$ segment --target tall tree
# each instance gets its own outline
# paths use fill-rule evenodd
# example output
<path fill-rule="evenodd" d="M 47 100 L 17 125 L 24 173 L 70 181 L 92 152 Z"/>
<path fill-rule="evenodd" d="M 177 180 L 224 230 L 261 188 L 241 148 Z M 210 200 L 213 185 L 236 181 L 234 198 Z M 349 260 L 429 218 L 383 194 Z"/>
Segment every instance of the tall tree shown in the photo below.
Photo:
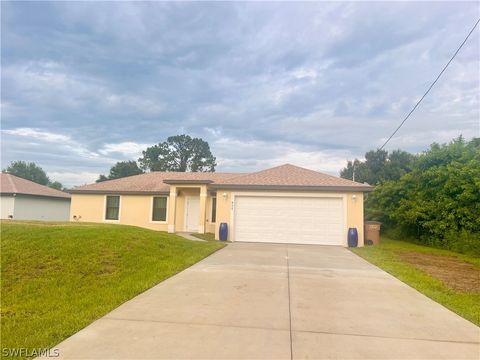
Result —
<path fill-rule="evenodd" d="M 63 186 L 60 182 L 56 181 L 52 182 L 49 178 L 47 174 L 42 168 L 38 166 L 33 162 L 17 161 L 13 161 L 7 168 L 2 170 L 2 171 L 39 184 L 44 185 L 51 187 L 55 189 L 62 190 Z"/>
<path fill-rule="evenodd" d="M 108 180 L 116 179 L 139 174 L 143 173 L 143 170 L 139 168 L 137 162 L 132 160 L 133 161 L 124 161 L 118 162 L 113 166 L 111 168 L 108 176 L 100 175 L 96 182 L 100 182 Z"/>
<path fill-rule="evenodd" d="M 178 135 L 169 137 L 166 141 L 148 148 L 142 153 L 143 157 L 139 159 L 139 163 L 144 170 L 157 171 L 173 171 L 184 172 L 188 171 L 197 172 L 215 172 L 216 159 L 212 154 L 208 143 L 202 139 L 198 138 L 192 138 L 188 135 Z"/>
<path fill-rule="evenodd" d="M 355 170 L 355 181 L 360 182 L 366 182 L 372 185 L 375 185 L 381 182 L 389 180 L 398 180 L 402 175 L 411 170 L 415 156 L 407 152 L 399 150 L 395 150 L 389 154 L 387 151 L 378 149 L 369 151 L 365 154 L 365 161 L 361 161 L 357 159 L 348 162 L 346 167 L 340 171 L 340 177 L 353 180 L 353 173 Z"/>
<path fill-rule="evenodd" d="M 18 161 L 13 161 L 7 168 L 3 170 L 3 171 L 21 178 L 29 180 L 42 185 L 48 185 L 49 179 L 46 173 L 43 169 L 32 162 Z"/>

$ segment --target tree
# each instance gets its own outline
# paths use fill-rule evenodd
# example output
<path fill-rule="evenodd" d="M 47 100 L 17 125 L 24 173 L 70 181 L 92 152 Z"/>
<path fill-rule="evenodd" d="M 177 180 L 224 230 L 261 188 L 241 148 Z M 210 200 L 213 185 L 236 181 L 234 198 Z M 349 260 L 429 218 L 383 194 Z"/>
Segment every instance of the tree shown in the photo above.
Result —
<path fill-rule="evenodd" d="M 389 154 L 387 151 L 378 149 L 369 151 L 365 155 L 365 161 L 361 161 L 357 159 L 353 161 L 348 161 L 347 167 L 341 170 L 340 175 L 343 178 L 353 180 L 353 172 L 355 169 L 355 181 L 360 182 L 364 182 L 375 185 L 384 181 L 393 180 L 397 180 L 404 174 L 411 170 L 412 164 L 415 158 L 415 156 L 407 152 L 399 150 L 394 151 Z"/>
<path fill-rule="evenodd" d="M 143 170 L 139 168 L 136 161 L 122 161 L 117 163 L 111 167 L 110 172 L 108 176 L 100 175 L 96 182 L 100 182 L 108 180 L 116 179 L 139 174 L 143 173 Z"/>
<path fill-rule="evenodd" d="M 215 172 L 216 159 L 212 154 L 208 143 L 202 139 L 198 138 L 192 138 L 188 135 L 179 135 L 169 137 L 166 141 L 148 148 L 142 152 L 143 157 L 138 160 L 143 170 L 158 171 L 173 171 L 184 172 L 188 171 L 195 172 Z"/>
<path fill-rule="evenodd" d="M 365 209 L 367 218 L 381 221 L 388 227 L 397 229 L 404 239 L 411 237 L 417 241 L 462 252 L 468 252 L 480 255 L 480 143 L 478 139 L 467 142 L 460 137 L 447 144 L 440 145 L 435 143 L 431 145 L 429 150 L 417 156 L 414 161 L 410 163 L 410 171 L 406 172 L 398 179 L 385 181 L 376 186 L 373 192 L 369 194 Z"/>
<path fill-rule="evenodd" d="M 110 179 L 106 176 L 102 174 L 100 174 L 98 179 L 96 181 L 97 183 L 109 180 Z"/>
<path fill-rule="evenodd" d="M 60 182 L 56 181 L 51 181 L 46 173 L 43 169 L 32 162 L 18 161 L 13 161 L 7 168 L 2 170 L 2 171 L 33 182 L 53 188 L 58 190 L 62 190 L 63 186 Z"/>
<path fill-rule="evenodd" d="M 64 187 L 63 186 L 60 182 L 56 181 L 52 182 L 49 182 L 48 186 L 54 189 L 62 191 Z"/>
<path fill-rule="evenodd" d="M 50 181 L 46 173 L 43 169 L 32 162 L 18 161 L 13 161 L 7 168 L 2 171 L 16 176 L 25 179 L 29 180 L 42 185 L 48 185 Z"/>

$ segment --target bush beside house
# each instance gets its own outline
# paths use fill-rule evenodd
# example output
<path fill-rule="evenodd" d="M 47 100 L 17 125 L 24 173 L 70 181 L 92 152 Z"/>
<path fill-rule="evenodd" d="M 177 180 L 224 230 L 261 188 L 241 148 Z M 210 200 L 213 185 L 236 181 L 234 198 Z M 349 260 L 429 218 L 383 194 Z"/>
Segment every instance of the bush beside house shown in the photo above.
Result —
<path fill-rule="evenodd" d="M 366 200 L 366 219 L 381 221 L 391 237 L 411 240 L 424 244 L 448 249 L 460 252 L 480 255 L 480 137 L 467 141 L 460 137 L 447 144 L 432 144 L 428 150 L 414 157 L 410 163 L 402 168 L 403 176 L 389 178 L 385 177 L 377 179 L 376 187 Z M 385 156 L 385 168 L 392 167 L 387 156 Z M 368 157 L 366 161 L 357 165 L 368 168 Z M 348 178 L 347 167 L 341 174 Z M 357 181 L 363 181 L 357 177 Z M 398 174 L 402 172 L 392 172 Z"/>

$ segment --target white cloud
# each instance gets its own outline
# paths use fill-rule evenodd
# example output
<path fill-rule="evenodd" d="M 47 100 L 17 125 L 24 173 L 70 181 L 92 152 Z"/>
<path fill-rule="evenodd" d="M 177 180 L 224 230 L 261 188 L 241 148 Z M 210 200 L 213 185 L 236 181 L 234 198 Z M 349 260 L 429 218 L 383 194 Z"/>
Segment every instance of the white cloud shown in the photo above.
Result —
<path fill-rule="evenodd" d="M 297 79 L 302 79 L 307 78 L 307 79 L 311 78 L 313 79 L 317 78 L 318 74 L 316 70 L 312 68 L 299 68 L 292 72 L 293 77 Z"/>
<path fill-rule="evenodd" d="M 98 173 L 84 171 L 78 172 L 63 172 L 49 171 L 48 174 L 51 179 L 61 182 L 65 187 L 70 188 L 76 186 L 78 186 L 95 182 L 99 175 Z"/>
<path fill-rule="evenodd" d="M 96 159 L 99 157 L 98 153 L 89 150 L 82 144 L 74 140 L 69 136 L 64 134 L 56 133 L 36 128 L 16 128 L 10 129 L 2 130 L 2 142 L 6 136 L 26 138 L 18 144 L 26 147 L 29 143 L 32 145 L 46 143 L 44 144 L 49 147 L 44 150 L 45 151 L 55 148 L 59 152 L 59 156 L 61 155 L 70 154 L 83 157 L 92 160 Z"/>
<path fill-rule="evenodd" d="M 258 171 L 271 167 L 289 163 L 338 176 L 339 171 L 344 167 L 349 159 L 353 159 L 354 155 L 343 150 L 337 150 L 321 151 L 312 149 L 301 145 L 283 142 L 270 142 L 254 140 L 240 140 L 227 138 L 223 138 L 214 142 L 212 146 L 214 152 L 217 156 L 218 167 L 217 171 Z"/>
<path fill-rule="evenodd" d="M 105 155 L 121 154 L 131 159 L 136 159 L 141 156 L 143 150 L 152 145 L 149 144 L 144 144 L 132 142 L 123 142 L 119 143 L 114 143 L 104 144 L 102 148 L 98 150 L 99 153 Z"/>
<path fill-rule="evenodd" d="M 208 127 L 207 126 L 204 130 L 211 136 L 215 138 L 222 136 L 222 131 L 221 127 L 212 128 Z"/>
<path fill-rule="evenodd" d="M 65 142 L 71 140 L 69 136 L 64 135 L 41 130 L 32 128 L 15 128 L 17 129 L 2 130 L 3 133 L 11 135 L 26 137 L 42 140 L 49 142 L 56 142 L 61 141 Z"/>

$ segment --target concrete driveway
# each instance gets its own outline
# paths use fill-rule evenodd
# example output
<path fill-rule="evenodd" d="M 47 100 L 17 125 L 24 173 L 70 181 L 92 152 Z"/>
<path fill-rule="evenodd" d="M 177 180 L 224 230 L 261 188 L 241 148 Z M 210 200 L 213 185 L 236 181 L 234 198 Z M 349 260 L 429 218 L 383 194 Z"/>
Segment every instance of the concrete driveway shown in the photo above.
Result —
<path fill-rule="evenodd" d="M 458 316 L 345 249 L 340 247 L 239 243 L 233 243 L 213 255 L 129 301 L 60 344 L 60 358 L 116 359 L 175 358 L 190 359 L 365 359 L 440 359 L 479 358 L 480 328 Z"/>

